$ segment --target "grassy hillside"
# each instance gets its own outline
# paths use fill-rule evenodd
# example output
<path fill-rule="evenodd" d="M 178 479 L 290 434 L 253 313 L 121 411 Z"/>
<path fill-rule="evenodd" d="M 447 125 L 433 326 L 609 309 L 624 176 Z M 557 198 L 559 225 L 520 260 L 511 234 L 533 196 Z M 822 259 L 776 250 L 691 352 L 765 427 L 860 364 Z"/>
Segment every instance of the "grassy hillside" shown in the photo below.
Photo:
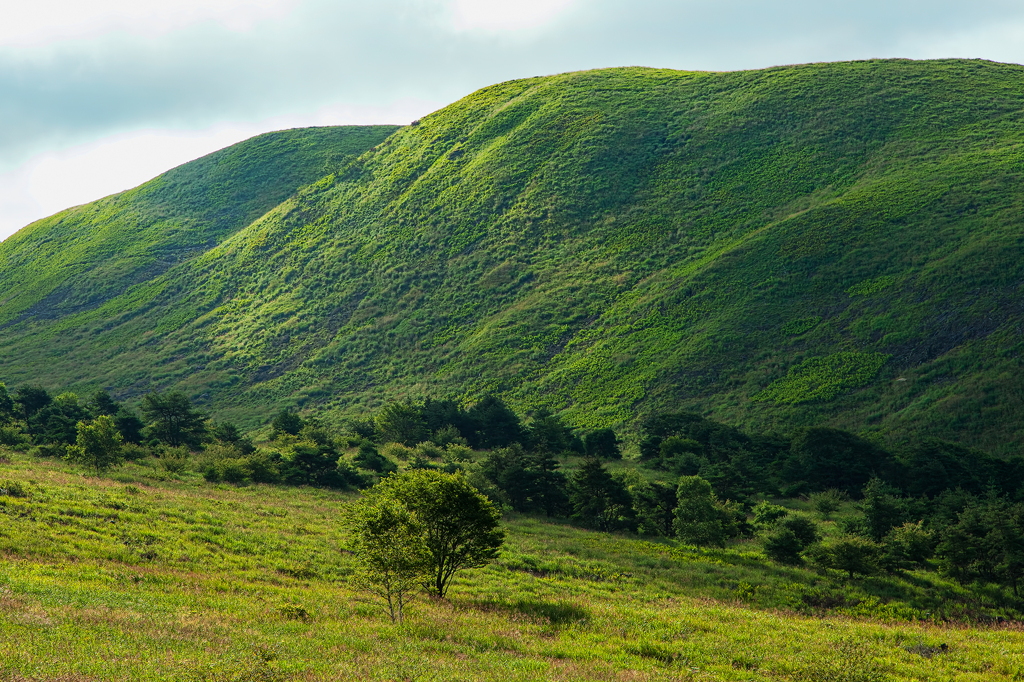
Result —
<path fill-rule="evenodd" d="M 894 60 L 796 66 L 736 73 L 697 73 L 635 68 L 582 72 L 502 83 L 482 90 L 399 131 L 347 167 L 325 175 L 216 246 L 92 310 L 6 327 L 0 370 L 10 386 L 30 380 L 112 389 L 120 397 L 176 385 L 223 414 L 250 424 L 287 405 L 351 415 L 403 396 L 502 394 L 521 411 L 544 405 L 560 411 L 575 425 L 631 427 L 637 414 L 671 406 L 762 429 L 825 423 L 900 440 L 926 433 L 1000 452 L 1011 451 L 1024 433 L 1020 364 L 1022 172 L 1024 168 L 1024 67 L 962 60 L 918 62 Z M 0 314 L 13 318 L 20 289 L 0 283 Z"/>
<path fill-rule="evenodd" d="M 508 544 L 496 564 L 458 575 L 446 601 L 420 599 L 410 607 L 405 627 L 391 625 L 380 603 L 351 587 L 352 559 L 340 519 L 352 495 L 302 488 L 211 486 L 194 475 L 177 475 L 146 462 L 124 466 L 111 480 L 89 477 L 66 465 L 6 452 L 0 473 L 0 677 L 12 680 L 579 680 L 940 680 L 1013 680 L 1024 676 L 1024 644 L 1017 624 L 969 628 L 904 621 L 898 601 L 883 604 L 869 598 L 847 608 L 826 603 L 836 578 L 771 564 L 751 544 L 710 551 L 574 529 L 528 517 L 508 518 Z M 885 578 L 859 579 L 855 589 L 877 594 L 902 588 L 938 600 L 949 587 L 916 575 L 903 582 Z"/>
<path fill-rule="evenodd" d="M 298 188 L 344 165 L 394 131 L 396 126 L 370 126 L 301 129 L 268 133 L 214 153 L 171 170 L 137 188 L 71 209 L 33 223 L 0 244 L 0 326 L 22 319 L 56 319 L 95 306 L 125 292 L 131 285 L 149 280 L 177 264 L 195 257 L 284 200 Z"/>

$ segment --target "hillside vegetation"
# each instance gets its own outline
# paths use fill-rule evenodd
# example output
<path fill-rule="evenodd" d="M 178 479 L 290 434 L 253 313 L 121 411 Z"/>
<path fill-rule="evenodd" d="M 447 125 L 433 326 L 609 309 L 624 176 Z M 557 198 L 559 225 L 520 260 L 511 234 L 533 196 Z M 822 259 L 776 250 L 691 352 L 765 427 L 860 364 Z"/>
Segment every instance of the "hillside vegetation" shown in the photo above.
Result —
<path fill-rule="evenodd" d="M 1015 680 L 1024 675 L 1020 624 L 965 627 L 902 621 L 899 610 L 870 597 L 836 608 L 833 580 L 800 568 L 778 568 L 744 547 L 709 551 L 576 529 L 516 514 L 507 520 L 508 541 L 497 563 L 458 575 L 446 600 L 417 599 L 408 610 L 405 626 L 391 625 L 379 601 L 352 587 L 353 559 L 342 519 L 354 495 L 306 488 L 212 486 L 193 476 L 172 474 L 146 463 L 126 465 L 111 481 L 89 477 L 63 464 L 4 452 L 0 494 L 0 672 L 9 680 L 210 680 L 580 680 Z M 866 578 L 861 584 L 868 592 L 893 590 L 893 581 Z M 904 582 L 906 588 L 924 591 L 927 580 Z M 773 610 L 751 608 L 768 600 Z"/>
<path fill-rule="evenodd" d="M 522 413 L 548 406 L 578 427 L 634 429 L 636 416 L 667 408 L 691 410 L 758 431 L 826 424 L 904 442 L 926 433 L 998 453 L 1012 452 L 1023 433 L 1020 375 L 1022 171 L 1024 167 L 1024 67 L 962 60 L 918 62 L 895 60 L 795 66 L 735 73 L 700 73 L 637 68 L 611 69 L 513 81 L 483 89 L 391 135 L 347 165 L 339 162 L 290 196 L 234 212 L 238 228 L 219 227 L 205 208 L 195 213 L 194 236 L 185 238 L 160 225 L 126 232 L 119 254 L 159 239 L 170 246 L 219 243 L 177 264 L 112 262 L 130 274 L 109 279 L 106 264 L 84 274 L 23 245 L 59 215 L 0 244 L 3 378 L 11 388 L 29 382 L 69 386 L 83 394 L 101 386 L 126 399 L 154 389 L 179 388 L 225 416 L 251 427 L 287 405 L 343 416 L 366 412 L 396 398 L 450 395 L 467 403 L 495 392 Z M 124 226 L 131 218 L 113 198 L 63 214 Z M 276 176 L 256 149 L 251 176 Z M 107 281 L 138 282 L 126 290 L 103 293 Z M 167 202 L 189 206 L 194 193 L 184 190 Z M 67 241 L 52 227 L 54 249 Z M 48 283 L 28 293 L 23 281 Z"/>

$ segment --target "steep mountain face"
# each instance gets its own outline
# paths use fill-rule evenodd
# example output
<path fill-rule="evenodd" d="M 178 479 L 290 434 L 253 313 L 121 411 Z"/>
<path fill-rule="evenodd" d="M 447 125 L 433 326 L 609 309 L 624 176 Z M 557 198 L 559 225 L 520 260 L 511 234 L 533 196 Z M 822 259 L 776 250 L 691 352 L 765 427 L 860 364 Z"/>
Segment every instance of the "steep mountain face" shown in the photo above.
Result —
<path fill-rule="evenodd" d="M 973 61 L 897 61 L 805 65 L 737 73 L 695 73 L 633 68 L 584 72 L 509 82 L 486 88 L 395 133 L 345 167 L 333 168 L 264 214 L 226 211 L 247 225 L 218 232 L 210 213 L 195 214 L 193 242 L 206 250 L 179 264 L 139 266 L 119 281 L 139 283 L 106 300 L 45 265 L 23 249 L 24 265 L 54 272 L 50 291 L 75 291 L 64 309 L 20 293 L 16 272 L 0 280 L 0 318 L 18 322 L 3 329 L 0 372 L 10 385 L 40 378 L 50 385 L 106 386 L 122 397 L 175 385 L 223 414 L 250 424 L 287 404 L 350 415 L 405 396 L 502 394 L 520 410 L 549 405 L 577 425 L 630 427 L 637 413 L 688 408 L 734 424 L 784 429 L 803 424 L 829 424 L 903 440 L 925 432 L 1006 453 L 1024 431 L 1020 369 L 1024 139 L 1024 67 Z M 128 222 L 109 200 L 75 210 Z M 166 233 L 154 222 L 142 242 Z M 6 241 L 0 263 L 15 264 Z M 208 231 L 227 236 L 210 249 Z"/>

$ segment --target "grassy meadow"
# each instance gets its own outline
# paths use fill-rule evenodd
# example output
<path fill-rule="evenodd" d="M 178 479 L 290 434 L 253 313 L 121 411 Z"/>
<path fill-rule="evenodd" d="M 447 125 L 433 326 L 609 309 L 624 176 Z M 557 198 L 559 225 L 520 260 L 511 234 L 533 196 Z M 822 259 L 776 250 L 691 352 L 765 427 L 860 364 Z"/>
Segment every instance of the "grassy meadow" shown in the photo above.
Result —
<path fill-rule="evenodd" d="M 937 613 L 958 589 L 929 574 L 855 580 L 772 564 L 751 541 L 708 552 L 680 545 L 587 531 L 525 515 L 506 518 L 509 537 L 500 559 L 489 567 L 460 574 L 446 601 L 416 600 L 403 627 L 391 624 L 380 603 L 349 587 L 352 565 L 343 524 L 346 506 L 356 494 L 261 485 L 239 487 L 209 484 L 196 474 L 168 472 L 152 463 L 129 464 L 100 479 L 62 462 L 7 452 L 0 471 L 0 680 L 680 680 L 1009 680 L 1024 677 L 1024 635 L 1018 623 L 942 622 Z"/>

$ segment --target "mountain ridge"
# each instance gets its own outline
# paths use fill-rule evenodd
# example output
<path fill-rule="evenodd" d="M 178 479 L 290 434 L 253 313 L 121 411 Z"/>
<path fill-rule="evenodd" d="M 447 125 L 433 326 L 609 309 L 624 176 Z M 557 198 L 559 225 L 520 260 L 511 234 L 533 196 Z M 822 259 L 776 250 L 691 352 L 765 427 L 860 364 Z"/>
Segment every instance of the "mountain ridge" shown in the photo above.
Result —
<path fill-rule="evenodd" d="M 9 384 L 36 372 L 129 397 L 154 389 L 180 387 L 219 412 L 251 424 L 288 405 L 344 417 L 396 399 L 450 394 L 468 402 L 494 391 L 521 411 L 552 407 L 578 426 L 630 428 L 637 414 L 666 408 L 694 410 L 721 420 L 784 430 L 819 422 L 902 440 L 925 432 L 1007 453 L 1021 434 L 1020 346 L 1019 179 L 1024 168 L 1024 70 L 1019 66 L 957 60 L 922 62 L 887 60 L 779 67 L 755 72 L 708 73 L 626 68 L 526 79 L 489 86 L 374 143 L 187 262 L 176 264 L 86 313 L 49 321 L 24 319 L 2 331 L 12 342 L 0 357 Z M 0 280 L 0 319 L 11 320 L 10 292 Z M 32 344 L 43 337 L 54 345 L 47 355 Z"/>

